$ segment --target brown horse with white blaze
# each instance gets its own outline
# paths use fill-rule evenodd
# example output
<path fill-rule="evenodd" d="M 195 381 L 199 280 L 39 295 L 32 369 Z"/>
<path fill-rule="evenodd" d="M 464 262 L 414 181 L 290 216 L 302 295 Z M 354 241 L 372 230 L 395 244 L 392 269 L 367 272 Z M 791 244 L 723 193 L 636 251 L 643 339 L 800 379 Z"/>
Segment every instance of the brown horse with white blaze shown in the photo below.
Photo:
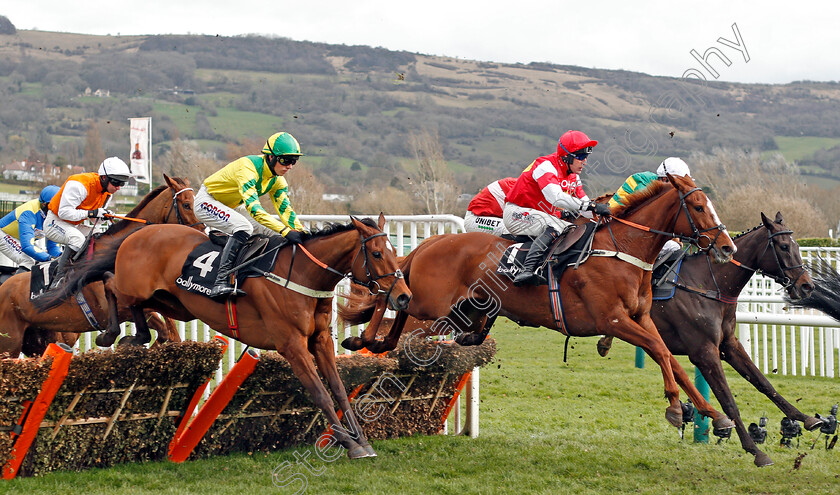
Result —
<path fill-rule="evenodd" d="M 375 341 L 376 329 L 370 325 L 360 341 L 344 341 L 343 346 L 354 350 L 362 344 L 375 353 L 395 347 L 408 314 L 420 320 L 437 320 L 459 335 L 457 341 L 463 344 L 481 343 L 489 329 L 487 321 L 501 311 L 520 321 L 561 331 L 574 336 L 612 335 L 644 349 L 661 367 L 668 404 L 665 417 L 675 426 L 683 424 L 678 382 L 703 414 L 713 419 L 716 428 L 730 428 L 735 426 L 725 415 L 715 410 L 701 395 L 661 339 L 649 313 L 651 305 L 651 266 L 666 240 L 676 235 L 697 244 L 719 263 L 729 261 L 736 249 L 717 216 L 711 202 L 690 177 L 670 177 L 671 184 L 658 182 L 628 198 L 627 206 L 613 212 L 613 218 L 596 230 L 589 259 L 576 269 L 568 268 L 563 272 L 560 282 L 563 317 L 557 322 L 550 306 L 547 286 L 515 287 L 510 280 L 495 273 L 497 263 L 514 242 L 483 233 L 449 234 L 435 237 L 423 243 L 405 258 L 402 267 L 414 296 L 407 310 L 399 312 L 385 341 Z M 342 317 L 350 323 L 362 323 L 377 314 L 374 302 L 361 303 L 351 298 L 348 305 L 340 309 Z"/>
<path fill-rule="evenodd" d="M 382 297 L 396 310 L 407 309 L 411 295 L 397 264 L 395 250 L 381 230 L 385 220 L 381 214 L 378 225 L 370 220 L 353 219 L 349 225 L 332 225 L 305 235 L 301 246 L 283 246 L 278 252 L 273 268 L 259 277 L 246 278 L 241 287 L 247 294 L 236 299 L 238 334 L 229 329 L 227 305 L 183 289 L 177 282 L 188 255 L 199 245 L 209 240 L 205 234 L 183 227 L 163 225 L 145 228 L 130 236 L 104 256 L 81 267 L 71 277 L 64 292 L 41 304 L 48 306 L 92 280 L 107 279 L 106 285 L 116 296 L 119 303 L 138 308 L 151 309 L 180 320 L 200 319 L 213 328 L 253 347 L 276 350 L 287 359 L 293 371 L 332 425 L 334 438 L 347 449 L 349 458 L 375 456 L 350 406 L 345 389 L 336 369 L 334 346 L 330 330 L 333 291 L 338 282 L 346 276 L 352 276 L 356 284 L 365 286 L 378 297 Z M 316 365 L 338 403 L 349 429 L 342 427 L 329 393 L 317 375 Z M 300 255 L 300 251 L 311 254 L 311 258 Z"/>

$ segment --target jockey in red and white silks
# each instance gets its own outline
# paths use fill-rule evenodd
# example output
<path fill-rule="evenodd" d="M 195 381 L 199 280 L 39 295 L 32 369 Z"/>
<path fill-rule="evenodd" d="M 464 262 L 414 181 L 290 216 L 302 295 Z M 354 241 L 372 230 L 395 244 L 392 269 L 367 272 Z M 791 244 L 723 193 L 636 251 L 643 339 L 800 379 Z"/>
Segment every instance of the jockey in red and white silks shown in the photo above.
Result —
<path fill-rule="evenodd" d="M 557 152 L 538 158 L 525 169 L 507 195 L 503 216 L 505 226 L 512 235 L 539 236 L 547 226 L 553 226 L 557 231 L 561 231 L 570 223 L 560 218 L 565 210 L 591 217 L 591 213 L 587 212 L 590 201 L 583 189 L 581 180 L 578 174 L 583 165 L 581 161 L 571 165 L 561 162 Z"/>
<path fill-rule="evenodd" d="M 517 177 L 509 177 L 495 181 L 484 188 L 470 201 L 464 220 L 465 232 L 484 232 L 499 236 L 509 234 L 503 223 L 502 218 L 506 195 L 517 181 Z"/>

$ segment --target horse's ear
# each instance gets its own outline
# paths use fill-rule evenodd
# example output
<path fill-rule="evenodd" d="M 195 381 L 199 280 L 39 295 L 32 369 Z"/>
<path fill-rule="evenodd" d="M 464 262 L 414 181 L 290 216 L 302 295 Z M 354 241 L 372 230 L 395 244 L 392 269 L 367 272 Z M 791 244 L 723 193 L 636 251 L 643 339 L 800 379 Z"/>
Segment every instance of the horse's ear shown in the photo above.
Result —
<path fill-rule="evenodd" d="M 777 211 L 777 213 L 775 217 L 775 222 L 781 224 L 783 223 L 783 219 L 782 215 L 780 211 Z"/>
<path fill-rule="evenodd" d="M 764 225 L 770 230 L 772 230 L 772 223 L 766 215 L 762 212 L 761 213 L 761 218 Z"/>
<path fill-rule="evenodd" d="M 170 177 L 164 173 L 163 175 L 164 179 L 164 180 L 168 186 L 174 189 L 176 186 Z"/>
<path fill-rule="evenodd" d="M 380 212 L 380 214 L 378 220 L 378 226 L 379 230 L 383 230 L 384 227 L 386 222 L 385 217 L 383 212 Z"/>

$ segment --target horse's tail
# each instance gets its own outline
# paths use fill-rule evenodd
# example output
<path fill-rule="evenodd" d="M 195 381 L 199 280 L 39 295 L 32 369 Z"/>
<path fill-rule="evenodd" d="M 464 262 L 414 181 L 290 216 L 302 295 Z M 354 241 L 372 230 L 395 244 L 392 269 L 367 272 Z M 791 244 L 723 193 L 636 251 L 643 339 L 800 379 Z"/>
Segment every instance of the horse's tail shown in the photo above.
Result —
<path fill-rule="evenodd" d="M 121 243 L 129 236 L 126 236 L 104 250 L 97 251 L 93 259 L 78 262 L 72 266 L 72 270 L 66 277 L 64 282 L 58 287 L 47 292 L 32 300 L 33 306 L 42 311 L 56 307 L 91 283 L 104 280 L 105 272 L 114 272 L 117 251 Z"/>
<path fill-rule="evenodd" d="M 828 315 L 836 320 L 840 321 L 840 287 L 840 274 L 832 267 L 830 263 L 823 258 L 818 256 L 817 261 L 808 264 L 815 287 L 809 296 L 798 300 L 792 300 L 786 293 L 784 298 L 787 303 L 793 306 L 816 309 Z"/>

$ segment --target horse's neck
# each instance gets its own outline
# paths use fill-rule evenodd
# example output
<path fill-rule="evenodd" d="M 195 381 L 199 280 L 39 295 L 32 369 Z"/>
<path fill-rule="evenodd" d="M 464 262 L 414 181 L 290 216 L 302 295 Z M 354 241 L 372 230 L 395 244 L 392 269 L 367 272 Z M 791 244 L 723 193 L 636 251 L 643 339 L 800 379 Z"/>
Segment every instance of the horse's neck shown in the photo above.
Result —
<path fill-rule="evenodd" d="M 676 220 L 676 216 L 680 213 L 678 195 L 666 190 L 666 192 L 654 197 L 645 204 L 632 212 L 624 219 L 658 231 L 670 232 Z M 613 221 L 613 230 L 620 226 L 625 229 L 621 239 L 616 236 L 620 248 L 627 253 L 649 262 L 654 261 L 669 237 L 663 234 L 656 234 Z M 665 216 L 660 212 L 666 212 Z"/>
<path fill-rule="evenodd" d="M 353 260 L 360 248 L 359 243 L 355 241 L 359 238 L 359 234 L 355 229 L 323 237 L 307 243 L 306 247 L 314 257 L 331 268 L 342 273 L 346 273 L 350 271 Z M 313 264 L 314 270 L 309 278 L 317 283 L 335 286 L 339 280 L 337 275 Z M 297 252 L 297 256 L 306 255 Z"/>
<path fill-rule="evenodd" d="M 739 267 L 732 263 L 728 263 L 721 265 L 713 265 L 719 266 L 721 271 L 731 272 L 726 278 L 730 289 L 734 293 L 739 293 L 744 288 L 755 273 L 754 269 L 759 269 L 762 263 L 762 257 L 767 254 L 766 245 L 762 241 L 767 241 L 766 236 L 766 228 L 762 227 L 734 240 L 733 241 L 736 247 L 737 261 L 751 269 Z"/>

